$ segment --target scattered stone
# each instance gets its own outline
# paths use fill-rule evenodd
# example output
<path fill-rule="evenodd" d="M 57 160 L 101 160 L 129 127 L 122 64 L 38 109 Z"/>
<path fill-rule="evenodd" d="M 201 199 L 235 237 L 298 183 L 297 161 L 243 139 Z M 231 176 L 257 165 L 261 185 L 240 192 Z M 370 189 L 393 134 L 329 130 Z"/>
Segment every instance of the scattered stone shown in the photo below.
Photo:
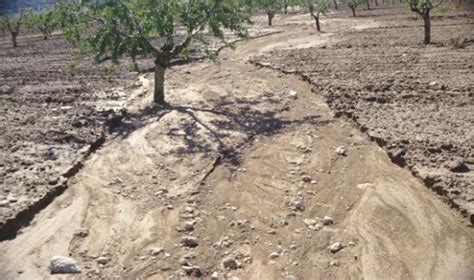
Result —
<path fill-rule="evenodd" d="M 160 247 L 151 247 L 149 251 L 150 256 L 156 256 L 165 251 L 164 250 L 164 249 Z"/>
<path fill-rule="evenodd" d="M 445 163 L 445 167 L 452 172 L 465 172 L 469 171 L 469 169 L 468 167 L 462 159 L 455 159 L 457 160 L 450 161 Z"/>
<path fill-rule="evenodd" d="M 99 257 L 96 259 L 97 263 L 104 265 L 108 263 L 109 261 L 110 263 L 110 259 L 109 258 L 105 256 L 100 256 L 102 257 Z"/>
<path fill-rule="evenodd" d="M 12 195 L 8 195 L 10 196 L 7 196 L 7 201 L 10 203 L 14 203 L 18 201 L 18 199 Z"/>
<path fill-rule="evenodd" d="M 182 237 L 181 242 L 183 246 L 193 248 L 197 247 L 199 244 L 199 242 L 197 238 L 192 236 L 184 236 L 186 237 Z"/>
<path fill-rule="evenodd" d="M 292 275 L 287 275 L 285 279 L 286 280 L 298 280 L 298 278 Z"/>
<path fill-rule="evenodd" d="M 223 267 L 227 269 L 231 269 L 234 270 L 238 268 L 239 266 L 238 262 L 233 258 L 231 257 L 227 257 L 222 261 Z"/>
<path fill-rule="evenodd" d="M 332 244 L 327 248 L 333 253 L 335 253 L 339 251 L 344 248 L 344 245 L 340 242 L 336 242 Z"/>
<path fill-rule="evenodd" d="M 68 257 L 60 256 L 53 256 L 50 261 L 50 270 L 52 274 L 69 274 L 80 273 L 81 271 L 77 263 L 74 259 Z"/>
<path fill-rule="evenodd" d="M 194 226 L 196 222 L 195 220 L 191 221 L 188 221 L 184 223 L 183 228 L 184 231 L 192 231 L 194 230 Z"/>
<path fill-rule="evenodd" d="M 182 268 L 187 274 L 191 274 L 194 270 L 194 267 L 185 265 L 183 265 Z"/>
<path fill-rule="evenodd" d="M 341 146 L 337 147 L 335 151 L 336 153 L 337 154 L 341 156 L 346 156 L 347 154 L 346 148 L 344 146 Z"/>
<path fill-rule="evenodd" d="M 174 208 L 174 206 L 170 204 L 166 205 L 166 208 L 169 210 L 173 210 Z"/>
<path fill-rule="evenodd" d="M 280 254 L 277 252 L 273 252 L 269 255 L 270 259 L 275 259 L 280 257 Z"/>
<path fill-rule="evenodd" d="M 218 280 L 219 278 L 219 273 L 217 272 L 213 272 L 210 277 L 211 280 Z"/>
<path fill-rule="evenodd" d="M 83 238 L 88 236 L 89 234 L 89 230 L 86 228 L 80 228 L 75 230 L 74 235 L 75 236 Z"/>
<path fill-rule="evenodd" d="M 305 219 L 302 221 L 306 224 L 304 225 L 311 226 L 317 224 L 318 221 L 315 219 Z"/>
<path fill-rule="evenodd" d="M 340 262 L 337 260 L 332 261 L 330 262 L 330 266 L 339 267 L 340 266 Z"/>
<path fill-rule="evenodd" d="M 334 224 L 334 222 L 333 218 L 328 216 L 324 216 L 323 221 L 323 225 L 330 225 Z"/>
<path fill-rule="evenodd" d="M 5 200 L 0 201 L 0 207 L 8 207 L 10 203 L 9 202 L 9 201 L 5 199 Z"/>
<path fill-rule="evenodd" d="M 350 243 L 349 241 L 347 245 L 352 247 L 355 246 L 355 243 L 351 241 Z"/>
<path fill-rule="evenodd" d="M 310 176 L 306 175 L 302 177 L 302 181 L 306 183 L 310 183 L 312 180 Z"/>
<path fill-rule="evenodd" d="M 300 211 L 304 211 L 305 209 L 305 207 L 304 200 L 301 198 L 295 201 L 295 208 Z"/>
<path fill-rule="evenodd" d="M 292 98 L 297 99 L 297 92 L 293 90 L 290 90 L 288 94 L 288 96 Z"/>

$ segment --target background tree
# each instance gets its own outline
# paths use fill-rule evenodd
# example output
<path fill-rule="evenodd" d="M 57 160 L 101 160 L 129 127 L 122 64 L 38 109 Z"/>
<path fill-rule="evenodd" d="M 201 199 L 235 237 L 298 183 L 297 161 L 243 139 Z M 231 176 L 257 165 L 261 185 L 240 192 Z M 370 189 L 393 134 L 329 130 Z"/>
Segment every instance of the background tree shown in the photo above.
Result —
<path fill-rule="evenodd" d="M 347 4 L 351 10 L 354 18 L 355 16 L 356 18 L 356 8 L 363 3 L 364 3 L 369 0 L 347 0 Z"/>
<path fill-rule="evenodd" d="M 119 59 L 124 56 L 129 56 L 132 60 L 139 55 L 149 55 L 154 58 L 155 74 L 154 103 L 162 103 L 165 99 L 164 83 L 166 70 L 170 65 L 171 60 L 181 55 L 188 53 L 188 49 L 192 40 L 199 40 L 207 46 L 209 44 L 203 33 L 207 30 L 210 36 L 216 37 L 225 42 L 224 30 L 230 30 L 238 36 L 243 37 L 247 36 L 247 31 L 243 24 L 248 18 L 237 5 L 238 1 L 223 0 L 136 0 L 108 1 L 104 4 L 98 4 L 90 0 L 81 0 L 83 1 L 60 5 L 67 15 L 67 36 L 74 45 L 86 51 L 95 52 L 97 61 L 106 55 L 110 55 L 113 63 L 119 63 Z M 205 51 L 210 55 L 215 54 L 205 46 Z"/>
<path fill-rule="evenodd" d="M 17 38 L 20 33 L 20 27 L 21 27 L 26 14 L 27 14 L 25 10 L 21 10 L 19 14 L 15 14 L 8 12 L 4 12 L 1 16 L 3 22 L 7 29 L 11 35 L 12 44 L 14 48 L 18 47 Z"/>
<path fill-rule="evenodd" d="M 325 15 L 327 12 L 329 8 L 329 4 L 328 4 L 327 0 L 303 0 L 302 4 L 308 7 L 311 17 L 315 20 L 316 26 L 318 32 L 321 32 L 320 21 L 320 16 L 321 14 Z"/>
<path fill-rule="evenodd" d="M 35 29 L 41 32 L 44 40 L 47 40 L 51 35 L 59 26 L 59 18 L 57 14 L 56 10 L 53 9 L 48 11 L 43 11 L 29 14 L 25 20 L 27 24 L 31 29 Z"/>
<path fill-rule="evenodd" d="M 273 21 L 273 19 L 277 11 L 281 9 L 283 5 L 282 0 L 256 0 L 254 4 L 256 5 L 256 7 L 264 10 L 267 16 L 268 20 L 268 25 L 272 27 Z"/>
<path fill-rule="evenodd" d="M 423 18 L 424 24 L 424 43 L 426 44 L 430 44 L 431 40 L 431 19 L 430 14 L 431 10 L 438 7 L 442 4 L 442 0 L 436 1 L 436 2 L 432 0 L 409 0 L 410 10 L 418 14 Z"/>

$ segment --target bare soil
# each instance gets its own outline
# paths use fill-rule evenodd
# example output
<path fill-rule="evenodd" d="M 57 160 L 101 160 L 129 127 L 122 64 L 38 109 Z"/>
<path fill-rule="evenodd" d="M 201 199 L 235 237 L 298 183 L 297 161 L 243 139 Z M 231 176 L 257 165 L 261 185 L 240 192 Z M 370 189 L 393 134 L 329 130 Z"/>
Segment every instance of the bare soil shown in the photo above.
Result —
<path fill-rule="evenodd" d="M 434 14 L 432 22 L 433 44 L 425 46 L 420 43 L 423 36 L 422 21 L 403 6 L 378 8 L 373 10 L 360 12 L 362 19 L 355 20 L 376 19 L 377 25 L 369 28 L 347 30 L 337 34 L 341 39 L 329 44 L 301 49 L 277 50 L 253 59 L 257 64 L 274 67 L 289 73 L 301 74 L 314 85 L 315 92 L 323 94 L 329 104 L 338 114 L 349 118 L 388 151 L 393 161 L 402 166 L 407 166 L 437 193 L 448 198 L 448 202 L 458 209 L 474 223 L 474 136 L 473 131 L 474 115 L 474 9 L 468 7 L 447 13 Z M 343 15 L 333 15 L 337 18 Z"/>
<path fill-rule="evenodd" d="M 256 66 L 249 59 L 276 49 L 337 45 L 348 31 L 358 32 L 385 23 L 376 19 L 364 18 L 353 20 L 345 12 L 323 21 L 326 34 L 316 34 L 309 14 L 296 14 L 275 18 L 276 33 L 236 44 L 236 49 L 223 49 L 217 62 L 204 61 L 174 67 L 167 74 L 168 106 L 150 108 L 152 74 L 140 76 L 128 90 L 127 78 L 123 78 L 124 88 L 123 103 L 129 114 L 117 132 L 108 135 L 105 144 L 83 161 L 76 175 L 67 180 L 67 189 L 33 217 L 30 224 L 13 237 L 0 243 L 0 270 L 3 279 L 111 279 L 176 279 L 209 278 L 214 272 L 222 279 L 284 279 L 290 275 L 303 279 L 382 279 L 388 276 L 395 279 L 470 279 L 474 273 L 474 233 L 459 214 L 442 201 L 408 170 L 393 164 L 387 153 L 349 121 L 338 117 L 322 96 L 314 93 L 314 86 L 298 76 Z M 55 255 L 71 256 L 80 264 L 81 274 L 64 276 L 50 275 L 49 261 Z M 338 252 L 328 249 L 337 241 L 342 245 Z M 323 225 L 323 216 L 330 216 L 334 222 Z M 260 17 L 256 21 L 261 27 L 266 18 Z M 97 99 L 111 107 L 116 105 Z M 344 146 L 345 154 L 337 153 Z"/>

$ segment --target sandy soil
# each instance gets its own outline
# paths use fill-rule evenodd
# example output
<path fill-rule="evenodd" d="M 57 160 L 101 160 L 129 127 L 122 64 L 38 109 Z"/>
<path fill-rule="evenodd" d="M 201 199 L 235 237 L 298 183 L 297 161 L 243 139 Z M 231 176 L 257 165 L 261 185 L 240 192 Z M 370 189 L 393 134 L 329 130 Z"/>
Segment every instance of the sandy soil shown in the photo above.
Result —
<path fill-rule="evenodd" d="M 393 164 L 385 152 L 349 122 L 335 116 L 322 97 L 312 92 L 312 86 L 296 76 L 254 66 L 247 60 L 273 46 L 280 48 L 297 47 L 308 35 L 329 44 L 339 36 L 317 36 L 309 25 L 289 25 L 276 21 L 280 33 L 240 43 L 235 50 L 224 50 L 217 63 L 203 62 L 174 67 L 168 74 L 169 106 L 151 110 L 143 107 L 148 97 L 133 96 L 130 107 L 134 114 L 132 125 L 121 135 L 112 138 L 86 162 L 78 175 L 70 179 L 68 189 L 35 217 L 31 224 L 12 240 L 1 242 L 0 270 L 5 279 L 31 279 L 52 278 L 48 267 L 50 258 L 55 255 L 71 256 L 80 263 L 82 274 L 60 278 L 188 279 L 201 276 L 207 279 L 216 271 L 222 280 L 235 276 L 245 279 L 283 279 L 290 275 L 303 279 L 382 279 L 388 276 L 394 279 L 467 279 L 473 276 L 474 250 L 474 230 L 462 224 L 462 219 L 408 171 Z M 354 26 L 361 30 L 374 21 L 363 19 L 356 21 L 324 20 L 324 26 L 338 32 Z M 339 251 L 333 253 L 327 248 L 337 242 L 343 243 Z M 322 224 L 324 216 L 331 216 L 333 223 Z M 345 155 L 335 152 L 344 145 Z M 302 20 L 290 16 L 288 21 Z"/>
<path fill-rule="evenodd" d="M 393 161 L 402 166 L 408 166 L 416 176 L 422 178 L 427 186 L 446 198 L 448 203 L 459 210 L 474 224 L 474 135 L 472 131 L 474 120 L 474 44 L 462 44 L 464 40 L 473 38 L 474 10 L 469 7 L 447 13 L 434 14 L 433 19 L 433 45 L 421 46 L 422 32 L 421 24 L 406 7 L 389 7 L 360 12 L 364 19 L 358 19 L 359 24 L 373 18 L 378 26 L 365 25 L 365 29 L 348 30 L 338 33 L 340 40 L 311 48 L 283 50 L 268 53 L 254 59 L 255 63 L 280 69 L 290 73 L 298 73 L 314 84 L 316 92 L 323 94 L 332 108 L 340 115 L 350 119 L 388 151 Z"/>

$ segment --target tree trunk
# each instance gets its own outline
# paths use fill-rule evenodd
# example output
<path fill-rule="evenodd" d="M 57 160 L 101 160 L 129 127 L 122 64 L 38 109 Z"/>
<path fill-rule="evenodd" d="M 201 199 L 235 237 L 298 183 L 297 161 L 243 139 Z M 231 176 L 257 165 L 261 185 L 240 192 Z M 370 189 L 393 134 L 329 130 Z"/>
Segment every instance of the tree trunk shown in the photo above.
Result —
<path fill-rule="evenodd" d="M 288 5 L 285 4 L 284 7 L 284 14 L 287 15 L 288 13 Z"/>
<path fill-rule="evenodd" d="M 18 33 L 16 32 L 11 32 L 12 39 L 12 43 L 14 48 L 18 47 L 17 40 Z"/>
<path fill-rule="evenodd" d="M 164 89 L 165 75 L 166 67 L 163 66 L 158 63 L 155 63 L 155 80 L 154 91 L 153 102 L 158 104 L 166 102 L 165 101 L 165 94 Z"/>
<path fill-rule="evenodd" d="M 313 16 L 314 20 L 315 19 L 317 31 L 320 32 L 321 32 L 321 29 L 319 20 L 319 16 Z"/>
<path fill-rule="evenodd" d="M 44 33 L 43 38 L 45 41 L 48 40 L 48 36 L 49 35 L 45 34 Z"/>
<path fill-rule="evenodd" d="M 353 17 L 356 17 L 356 8 L 354 6 L 350 6 L 350 7 L 352 11 Z"/>
<path fill-rule="evenodd" d="M 274 15 L 273 13 L 267 13 L 268 19 L 268 25 L 271 26 L 272 26 L 272 22 Z"/>
<path fill-rule="evenodd" d="M 379 6 L 379 4 L 378 0 L 376 0 L 374 1 L 376 6 Z"/>
<path fill-rule="evenodd" d="M 367 10 L 370 10 L 371 9 L 370 4 L 370 0 L 366 0 L 367 8 Z"/>
<path fill-rule="evenodd" d="M 430 44 L 431 38 L 431 32 L 430 13 L 430 9 L 425 9 L 423 16 L 424 22 L 424 43 L 426 44 Z"/>
<path fill-rule="evenodd" d="M 335 10 L 339 9 L 338 8 L 338 5 L 337 0 L 333 0 Z"/>

